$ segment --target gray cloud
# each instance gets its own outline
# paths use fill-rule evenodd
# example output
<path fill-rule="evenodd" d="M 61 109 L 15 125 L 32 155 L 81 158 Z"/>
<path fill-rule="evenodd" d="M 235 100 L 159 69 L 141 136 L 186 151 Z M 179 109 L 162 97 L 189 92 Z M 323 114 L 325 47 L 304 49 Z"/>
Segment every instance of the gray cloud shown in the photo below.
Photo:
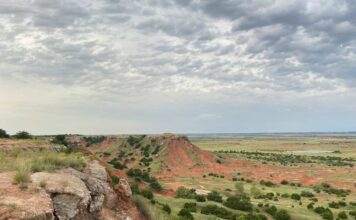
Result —
<path fill-rule="evenodd" d="M 145 1 L 101 0 L 97 1 L 81 0 L 76 1 L 68 0 L 61 1 L 43 0 L 13 0 L 0 2 L 0 78 L 12 82 L 38 82 L 43 85 L 51 85 L 62 86 L 75 94 L 80 93 L 85 99 L 104 100 L 127 103 L 164 97 L 173 96 L 173 100 L 182 98 L 190 102 L 196 97 L 199 101 L 210 102 L 238 102 L 248 103 L 252 101 L 259 102 L 277 97 L 285 99 L 288 103 L 300 98 L 336 95 L 354 94 L 356 83 L 356 3 L 351 0 L 222 0 L 153 0 Z M 194 112 L 194 115 L 210 114 L 222 115 L 208 110 L 203 112 Z M 170 99 L 166 98 L 164 103 L 169 105 Z"/>

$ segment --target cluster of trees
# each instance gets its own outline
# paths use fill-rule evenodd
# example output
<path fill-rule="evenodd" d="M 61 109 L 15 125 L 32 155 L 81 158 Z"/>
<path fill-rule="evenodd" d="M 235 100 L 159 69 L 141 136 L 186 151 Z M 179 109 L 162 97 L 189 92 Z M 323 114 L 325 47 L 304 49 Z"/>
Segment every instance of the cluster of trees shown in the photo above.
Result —
<path fill-rule="evenodd" d="M 122 170 L 127 168 L 127 165 L 125 163 L 121 163 L 118 158 L 113 158 L 112 160 L 108 162 L 109 164 L 114 165 L 112 166 L 116 169 Z"/>
<path fill-rule="evenodd" d="M 213 191 L 207 194 L 206 197 L 202 195 L 197 195 L 194 189 L 188 189 L 180 186 L 176 192 L 176 198 L 195 199 L 200 202 L 205 202 L 206 200 L 213 201 L 219 203 L 228 208 L 242 211 L 251 212 L 253 211 L 253 206 L 249 198 L 244 192 L 243 186 L 240 186 L 240 184 L 236 184 L 237 194 L 228 197 L 224 200 L 222 195 L 219 192 Z M 235 219 L 231 217 L 237 217 L 233 213 L 222 207 L 215 205 L 209 205 L 202 207 L 201 214 L 213 215 L 225 219 Z M 196 212 L 196 203 L 189 203 L 184 206 L 182 213 L 192 212 Z M 249 216 L 242 216 L 241 219 L 268 219 L 261 216 L 264 215 L 251 215 Z"/>
<path fill-rule="evenodd" d="M 333 201 L 331 202 L 327 205 L 331 208 L 337 209 L 341 207 L 345 207 L 347 206 L 346 202 L 342 201 L 336 202 Z"/>
<path fill-rule="evenodd" d="M 11 136 L 9 135 L 8 135 L 6 131 L 2 129 L 0 129 L 0 138 L 8 138 Z"/>
<path fill-rule="evenodd" d="M 320 193 L 322 191 L 329 194 L 334 194 L 341 197 L 345 197 L 349 195 L 351 192 L 351 190 L 339 189 L 334 188 L 330 185 L 326 183 L 322 183 L 322 184 L 314 186 L 314 191 L 318 193 Z"/>
<path fill-rule="evenodd" d="M 66 146 L 68 146 L 68 142 L 66 140 L 66 136 L 64 135 L 56 135 L 51 142 L 54 144 L 58 144 Z"/>
<path fill-rule="evenodd" d="M 274 206 L 270 206 L 266 208 L 265 211 L 272 216 L 276 220 L 290 220 L 291 218 L 287 211 L 282 209 L 280 210 L 279 210 Z"/>
<path fill-rule="evenodd" d="M 333 220 L 334 218 L 333 212 L 328 208 L 325 208 L 320 206 L 315 208 L 314 207 L 314 212 L 315 212 L 320 215 L 323 219 L 328 220 Z"/>
<path fill-rule="evenodd" d="M 18 132 L 14 135 L 11 137 L 18 139 L 32 139 L 33 137 L 29 132 L 25 131 L 20 131 Z M 0 129 L 0 138 L 10 138 L 10 136 L 4 129 Z"/>
<path fill-rule="evenodd" d="M 197 199 L 195 198 L 199 195 L 196 194 L 196 190 L 194 189 L 188 189 L 184 187 L 180 187 L 176 190 L 176 194 L 175 197 L 178 198 L 193 199 Z M 205 196 L 203 196 L 204 198 L 205 200 Z"/>
<path fill-rule="evenodd" d="M 134 146 L 140 143 L 146 136 L 147 135 L 136 135 L 134 136 L 132 135 L 127 138 L 127 142 L 130 146 Z"/>
<path fill-rule="evenodd" d="M 243 194 L 241 195 L 237 195 L 226 198 L 228 199 L 222 204 L 225 206 L 232 209 L 244 211 L 252 211 L 253 207 L 250 201 L 250 198 L 247 196 Z"/>
<path fill-rule="evenodd" d="M 155 177 L 151 177 L 149 173 L 147 171 L 143 171 L 139 169 L 136 168 L 132 169 L 132 168 L 127 171 L 127 175 L 130 177 L 135 177 L 137 181 L 138 180 L 141 180 L 150 184 L 148 185 L 154 190 L 158 191 L 162 190 L 162 186 L 161 185 L 157 180 Z"/>
<path fill-rule="evenodd" d="M 106 137 L 104 136 L 86 136 L 88 137 L 83 137 L 83 139 L 84 139 L 86 143 L 86 147 L 90 147 L 92 145 L 102 143 L 105 139 L 106 141 Z"/>

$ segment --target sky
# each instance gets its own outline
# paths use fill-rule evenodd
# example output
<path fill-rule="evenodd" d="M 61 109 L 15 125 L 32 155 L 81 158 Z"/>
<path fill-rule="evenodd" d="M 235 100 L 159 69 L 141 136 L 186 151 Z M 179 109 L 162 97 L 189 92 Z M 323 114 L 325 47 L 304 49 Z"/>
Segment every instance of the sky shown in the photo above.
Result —
<path fill-rule="evenodd" d="M 34 134 L 78 133 L 83 134 L 155 133 L 170 132 L 189 133 L 305 132 L 316 131 L 356 131 L 356 1 L 351 0 L 130 0 L 0 0 L 0 127 L 11 133 L 21 130 L 26 130 Z"/>

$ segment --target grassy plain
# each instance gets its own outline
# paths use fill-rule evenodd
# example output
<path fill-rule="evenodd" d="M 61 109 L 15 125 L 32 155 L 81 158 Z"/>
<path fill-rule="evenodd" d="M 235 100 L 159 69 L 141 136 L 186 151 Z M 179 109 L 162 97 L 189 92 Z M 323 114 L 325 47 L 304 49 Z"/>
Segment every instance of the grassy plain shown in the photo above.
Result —
<path fill-rule="evenodd" d="M 311 150 L 340 150 L 346 153 L 356 153 L 356 137 L 323 137 L 325 136 L 317 137 L 282 137 L 274 136 L 270 137 L 258 136 L 248 136 L 244 137 L 220 137 L 222 138 L 214 137 L 194 137 L 190 138 L 191 142 L 196 145 L 202 149 L 211 151 L 228 150 L 235 150 L 258 151 L 269 151 L 284 152 L 288 151 Z"/>
<path fill-rule="evenodd" d="M 337 208 L 330 208 L 334 215 L 335 220 L 339 212 L 344 211 L 348 213 L 351 211 L 356 211 L 356 207 L 349 205 L 352 202 L 356 201 L 356 188 L 349 189 L 353 191 L 345 198 L 323 192 L 317 193 L 313 190 L 313 186 L 309 185 L 296 186 L 279 184 L 269 187 L 262 185 L 256 180 L 252 182 L 240 181 L 232 181 L 231 178 L 207 176 L 202 177 L 185 177 L 168 179 L 162 180 L 163 185 L 182 185 L 188 188 L 201 189 L 211 191 L 215 190 L 221 192 L 225 198 L 234 194 L 238 191 L 235 187 L 236 183 L 243 184 L 244 192 L 249 195 L 256 210 L 265 214 L 270 219 L 274 219 L 263 211 L 257 204 L 267 204 L 276 206 L 279 209 L 286 209 L 293 219 L 300 220 L 307 220 L 322 219 L 319 215 L 312 210 L 307 208 L 307 205 L 311 203 L 310 198 L 302 197 L 300 201 L 281 197 L 282 194 L 299 194 L 303 191 L 312 192 L 318 200 L 314 206 L 319 206 L 328 207 L 328 204 L 333 201 L 343 201 L 349 204 L 345 207 Z M 356 159 L 356 137 L 230 137 L 226 138 L 206 137 L 201 138 L 190 138 L 191 142 L 202 149 L 214 152 L 229 151 L 237 151 L 258 152 L 280 154 L 290 154 L 306 156 L 314 156 L 350 158 Z M 186 199 L 175 199 L 157 194 L 156 199 L 160 202 L 169 204 L 172 208 L 173 212 L 177 214 L 183 206 L 185 202 L 190 202 Z M 353 168 L 345 168 L 351 171 L 348 173 L 341 173 L 335 176 L 335 181 L 356 181 L 356 174 L 352 174 Z M 252 188 L 257 189 L 263 194 L 272 193 L 278 196 L 278 201 L 266 199 L 256 199 L 253 195 Z M 312 172 L 314 168 L 323 168 L 332 170 L 335 167 L 328 167 L 327 165 L 314 163 L 310 164 L 305 164 L 301 163 L 293 166 L 302 167 L 310 167 L 311 174 L 316 175 Z M 252 160 L 240 154 L 231 156 L 238 160 L 255 162 L 263 165 L 262 161 Z M 198 212 L 192 215 L 197 219 L 221 219 L 213 216 L 208 216 L 200 214 L 198 208 Z M 310 150 L 330 151 L 331 152 L 310 153 Z M 288 167 L 274 162 L 272 166 Z M 237 176 L 237 178 L 244 177 L 244 172 Z M 198 203 L 198 207 L 207 204 L 208 203 Z M 308 170 L 304 170 L 306 175 L 310 175 Z M 354 219 L 350 214 L 347 219 Z M 337 167 L 337 169 L 343 169 L 343 167 Z M 211 203 L 220 204 L 213 202 L 208 202 Z M 221 154 L 225 157 L 227 155 Z"/>

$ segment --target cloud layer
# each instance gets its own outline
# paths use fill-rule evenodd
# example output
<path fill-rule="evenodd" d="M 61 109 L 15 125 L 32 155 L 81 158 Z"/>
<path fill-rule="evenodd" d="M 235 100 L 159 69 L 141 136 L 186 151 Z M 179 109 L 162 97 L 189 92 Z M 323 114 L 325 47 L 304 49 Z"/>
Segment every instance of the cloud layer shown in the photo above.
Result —
<path fill-rule="evenodd" d="M 6 126 L 13 130 L 26 125 L 20 121 L 12 125 L 16 120 L 8 115 L 22 115 L 28 121 L 33 120 L 21 107 L 25 105 L 34 112 L 60 122 L 62 126 L 55 126 L 51 132 L 65 132 L 67 127 L 89 120 L 85 126 L 76 128 L 78 132 L 158 132 L 169 130 L 202 132 L 207 131 L 256 131 L 352 129 L 356 122 L 346 125 L 337 115 L 341 113 L 353 114 L 355 105 L 349 102 L 355 98 L 356 72 L 356 2 L 351 0 L 205 0 L 153 0 L 141 1 L 101 0 L 97 1 L 81 0 L 74 1 L 70 0 L 53 1 L 49 0 L 15 0 L 0 2 L 0 77 L 2 84 L 0 99 L 4 106 L 0 118 Z M 334 126 L 326 126 L 318 118 L 315 126 L 299 124 L 293 128 L 293 123 L 304 117 L 314 117 L 310 110 L 325 105 L 324 117 L 332 117 L 341 123 Z M 260 108 L 266 108 L 266 117 L 281 124 L 269 128 L 264 122 L 251 122 L 251 128 L 246 128 L 242 115 L 248 112 L 253 116 L 260 117 Z M 45 132 L 44 122 L 39 115 L 34 120 L 42 125 L 30 127 L 36 132 Z M 86 128 L 93 126 L 95 115 L 97 120 L 110 125 L 92 129 Z M 291 111 L 281 111 L 286 116 L 279 118 L 281 109 L 294 109 L 299 116 L 292 115 Z M 332 111 L 335 105 L 342 106 L 338 111 Z M 242 125 L 233 124 L 228 121 L 240 121 Z M 217 129 L 205 127 L 220 124 Z M 69 116 L 77 119 L 74 123 L 72 119 L 62 119 Z M 25 97 L 32 94 L 40 97 Z"/>

